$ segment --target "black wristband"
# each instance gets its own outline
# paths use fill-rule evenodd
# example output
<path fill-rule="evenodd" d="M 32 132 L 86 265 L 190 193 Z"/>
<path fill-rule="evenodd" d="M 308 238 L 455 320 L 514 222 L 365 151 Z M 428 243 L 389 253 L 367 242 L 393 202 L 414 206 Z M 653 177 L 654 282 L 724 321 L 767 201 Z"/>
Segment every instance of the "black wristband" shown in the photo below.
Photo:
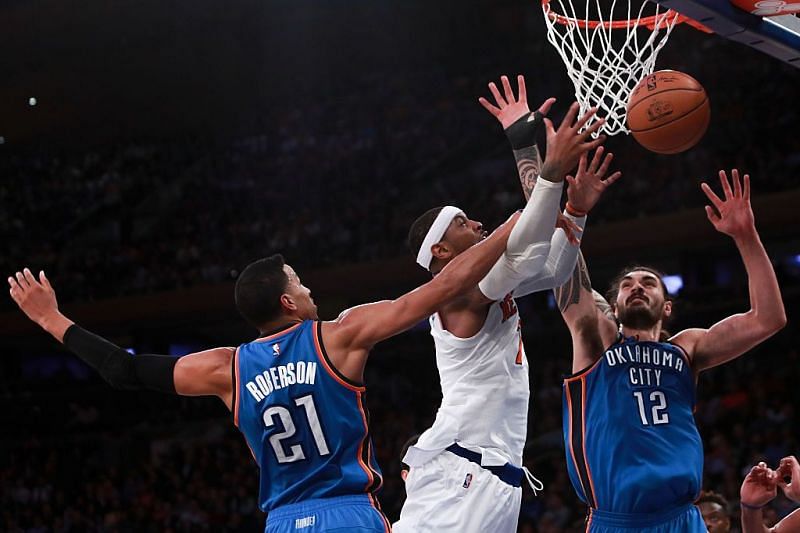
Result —
<path fill-rule="evenodd" d="M 504 131 L 513 149 L 517 150 L 531 146 L 536 145 L 536 135 L 543 121 L 543 115 L 538 111 L 525 115 L 516 121 Z"/>
<path fill-rule="evenodd" d="M 109 384 L 118 389 L 133 390 L 145 388 L 175 394 L 173 373 L 177 358 L 166 355 L 156 355 L 144 354 L 133 356 L 128 352 L 105 339 L 74 324 L 65 333 L 63 342 L 65 347 L 74 353 L 100 374 Z"/>

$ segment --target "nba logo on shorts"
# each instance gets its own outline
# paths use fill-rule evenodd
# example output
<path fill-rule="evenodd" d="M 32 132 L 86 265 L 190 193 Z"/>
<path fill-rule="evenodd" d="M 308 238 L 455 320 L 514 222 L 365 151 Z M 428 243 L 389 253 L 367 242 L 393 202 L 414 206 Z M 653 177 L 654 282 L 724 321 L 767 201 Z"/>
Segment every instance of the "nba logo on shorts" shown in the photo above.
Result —
<path fill-rule="evenodd" d="M 469 488 L 470 485 L 473 477 L 471 473 L 467 473 L 463 484 L 463 488 Z"/>

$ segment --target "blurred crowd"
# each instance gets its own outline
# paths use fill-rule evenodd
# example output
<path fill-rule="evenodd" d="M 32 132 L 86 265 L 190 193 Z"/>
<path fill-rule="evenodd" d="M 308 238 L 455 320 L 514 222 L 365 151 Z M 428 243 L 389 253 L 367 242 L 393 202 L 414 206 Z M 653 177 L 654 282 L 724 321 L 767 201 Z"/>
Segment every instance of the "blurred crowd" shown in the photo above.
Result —
<path fill-rule="evenodd" d="M 471 58 L 469 67 L 434 65 L 366 73 L 318 96 L 309 90 L 259 120 L 261 132 L 241 138 L 126 144 L 87 150 L 3 146 L 6 156 L 0 159 L 0 239 L 5 243 L 0 269 L 7 273 L 25 265 L 50 271 L 65 300 L 85 300 L 231 280 L 248 261 L 280 250 L 294 266 L 352 263 L 402 256 L 408 226 L 424 210 L 447 203 L 458 205 L 490 228 L 523 204 L 513 158 L 497 123 L 476 103 L 477 96 L 489 94 L 485 83 L 498 78 L 510 60 L 489 51 Z M 704 201 L 697 184 L 720 168 L 741 167 L 752 174 L 755 195 L 794 188 L 800 164 L 800 136 L 782 134 L 799 116 L 781 103 L 795 100 L 797 72 L 742 47 L 739 68 L 749 73 L 729 84 L 730 62 L 713 60 L 730 55 L 730 45 L 688 31 L 672 38 L 679 43 L 662 51 L 662 64 L 694 74 L 709 89 L 713 118 L 708 134 L 697 147 L 679 156 L 659 156 L 647 152 L 626 135 L 609 139 L 606 146 L 617 155 L 614 165 L 624 176 L 593 213 L 593 222 L 634 218 L 699 206 Z M 572 92 L 559 59 L 541 43 L 526 43 L 524 56 L 544 58 L 528 79 L 528 92 L 533 108 L 551 94 L 560 98 L 552 113 L 556 123 L 566 109 Z"/>
<path fill-rule="evenodd" d="M 79 365 L 71 355 L 59 354 L 60 368 L 51 369 L 49 377 L 30 374 L 33 367 L 5 362 L 0 399 L 3 427 L 15 429 L 0 440 L 0 530 L 12 533 L 81 532 L 131 532 L 256 531 L 263 527 L 264 515 L 257 509 L 257 468 L 241 436 L 232 426 L 229 413 L 216 399 L 178 398 L 152 393 L 115 392 Z M 774 466 L 781 457 L 800 452 L 797 434 L 798 398 L 791 388 L 800 377 L 800 356 L 796 349 L 797 333 L 786 332 L 737 361 L 701 374 L 696 415 L 705 447 L 704 487 L 727 497 L 733 530 L 737 532 L 739 487 L 749 467 L 762 460 Z M 567 335 L 543 334 L 557 326 L 553 312 L 542 318 L 545 328 L 524 331 L 531 364 L 532 394 L 525 463 L 546 485 L 537 498 L 525 487 L 519 532 L 575 532 L 584 530 L 585 507 L 575 496 L 567 476 L 561 433 L 561 376 L 569 372 Z M 425 332 L 412 332 L 377 347 L 366 372 L 373 439 L 385 480 L 380 499 L 389 518 L 397 519 L 405 491 L 399 473 L 402 443 L 431 424 L 440 396 L 431 343 Z M 780 496 L 770 505 L 766 516 L 772 524 L 795 507 Z M 523 303 L 522 316 L 533 314 Z"/>

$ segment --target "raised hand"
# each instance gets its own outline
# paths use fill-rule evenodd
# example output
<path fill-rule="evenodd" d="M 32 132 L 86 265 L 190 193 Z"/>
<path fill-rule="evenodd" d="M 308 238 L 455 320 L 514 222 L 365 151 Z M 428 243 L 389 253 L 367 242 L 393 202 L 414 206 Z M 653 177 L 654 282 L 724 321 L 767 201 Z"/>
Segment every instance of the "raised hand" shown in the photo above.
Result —
<path fill-rule="evenodd" d="M 542 178 L 555 182 L 562 181 L 567 173 L 577 165 L 581 156 L 591 150 L 596 148 L 605 141 L 605 136 L 601 135 L 592 141 L 591 136 L 606 122 L 602 118 L 596 121 L 582 132 L 580 131 L 597 111 L 597 107 L 589 109 L 585 115 L 576 121 L 579 108 L 579 103 L 574 102 L 559 126 L 556 130 L 549 119 L 544 119 L 547 137 L 547 154 L 541 173 Z"/>
<path fill-rule="evenodd" d="M 504 130 L 526 115 L 530 113 L 527 97 L 524 75 L 517 75 L 518 89 L 518 96 L 515 97 L 510 83 L 508 77 L 504 75 L 501 79 L 504 95 L 501 94 L 496 84 L 492 82 L 488 84 L 490 91 L 494 97 L 496 106 L 483 97 L 478 98 L 479 103 L 500 122 Z M 556 100 L 555 98 L 549 98 L 536 110 L 542 115 L 546 115 Z"/>
<path fill-rule="evenodd" d="M 578 211 L 582 213 L 588 213 L 595 205 L 605 190 L 620 178 L 622 172 L 618 171 L 604 179 L 613 158 L 613 154 L 609 152 L 603 157 L 605 147 L 599 146 L 595 152 L 591 162 L 587 164 L 588 157 L 586 153 L 582 154 L 579 161 L 577 173 L 574 177 L 569 175 L 565 178 L 568 183 L 567 195 L 569 207 L 574 211 Z"/>
<path fill-rule="evenodd" d="M 778 484 L 786 497 L 795 502 L 800 503 L 800 464 L 794 455 L 781 459 L 777 472 L 778 478 Z"/>
<path fill-rule="evenodd" d="M 32 320 L 43 327 L 47 319 L 58 313 L 58 306 L 55 293 L 43 271 L 40 271 L 38 281 L 29 269 L 25 268 L 22 272 L 17 272 L 15 276 L 10 276 L 8 280 L 10 287 L 10 295 L 23 312 Z"/>
<path fill-rule="evenodd" d="M 744 480 L 740 490 L 740 500 L 742 504 L 748 507 L 755 508 L 762 507 L 776 497 L 777 489 L 778 476 L 776 472 L 768 467 L 764 462 L 760 462 L 759 464 L 753 467 Z"/>
<path fill-rule="evenodd" d="M 718 231 L 735 238 L 751 233 L 755 231 L 754 217 L 750 202 L 750 185 L 749 174 L 744 174 L 743 185 L 739 178 L 739 173 L 737 169 L 731 171 L 733 187 L 729 184 L 725 170 L 718 171 L 725 200 L 719 198 L 707 183 L 702 183 L 701 188 L 708 198 L 712 205 L 704 207 L 709 220 Z"/>

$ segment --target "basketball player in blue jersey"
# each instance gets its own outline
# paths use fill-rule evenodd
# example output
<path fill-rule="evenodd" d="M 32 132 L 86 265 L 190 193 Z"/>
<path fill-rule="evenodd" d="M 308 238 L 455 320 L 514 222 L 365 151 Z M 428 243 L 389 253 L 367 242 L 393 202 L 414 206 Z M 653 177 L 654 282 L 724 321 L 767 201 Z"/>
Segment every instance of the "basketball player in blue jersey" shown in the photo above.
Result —
<path fill-rule="evenodd" d="M 719 198 L 705 182 L 702 187 L 712 206 L 706 207 L 707 217 L 717 231 L 732 237 L 741 255 L 749 279 L 750 311 L 725 318 L 708 329 L 690 328 L 668 338 L 662 325 L 671 314 L 672 306 L 659 272 L 644 266 L 623 270 L 608 295 L 609 304 L 592 290 L 585 262 L 580 257 L 572 279 L 555 291 L 557 302 L 573 338 L 572 374 L 563 381 L 563 425 L 568 470 L 575 492 L 589 507 L 587 531 L 598 533 L 624 532 L 675 533 L 706 532 L 706 527 L 694 502 L 699 494 L 702 479 L 703 447 L 693 415 L 696 379 L 700 372 L 737 358 L 785 326 L 786 317 L 776 276 L 755 227 L 751 206 L 749 175 L 740 180 L 738 170 L 732 170 L 732 186 L 723 170 L 719 174 L 724 198 Z"/>
<path fill-rule="evenodd" d="M 602 120 L 580 132 L 593 113 L 576 120 L 578 107 L 573 105 L 557 130 L 542 116 L 553 102 L 551 98 L 535 113 L 529 112 L 523 77 L 518 77 L 519 95 L 514 95 L 507 77 L 502 78 L 504 95 L 490 83 L 497 107 L 481 99 L 484 106 L 501 122 L 515 152 L 521 180 L 528 203 L 508 242 L 506 253 L 481 282 L 438 310 L 430 319 L 443 398 L 434 423 L 405 454 L 403 462 L 411 466 L 406 481 L 407 498 L 394 529 L 395 533 L 444 531 L 509 533 L 516 531 L 522 495 L 522 457 L 527 431 L 529 392 L 528 363 L 522 342 L 520 321 L 513 297 L 554 288 L 570 277 L 579 251 L 563 231 L 554 232 L 566 175 L 590 150 L 600 145 L 603 139 L 591 140 L 588 136 L 602 124 Z M 458 208 L 449 206 L 424 213 L 412 226 L 408 240 L 419 264 L 434 275 L 473 244 L 468 236 L 481 226 Z M 606 180 L 571 182 L 567 193 L 571 202 L 576 190 L 587 186 L 600 192 L 581 195 L 591 201 L 580 205 L 586 211 L 592 208 L 602 191 L 620 175 L 616 174 Z M 535 135 L 536 124 L 544 122 L 547 130 L 547 157 L 543 164 L 539 159 Z M 582 227 L 585 212 L 569 215 L 578 228 Z M 527 228 L 531 230 L 523 239 L 515 238 Z"/>
<path fill-rule="evenodd" d="M 369 351 L 375 343 L 402 332 L 433 313 L 438 307 L 478 283 L 503 252 L 517 215 L 484 240 L 485 232 L 473 233 L 474 245 L 429 282 L 400 298 L 354 307 L 328 323 L 320 321 L 310 292 L 279 254 L 255 262 L 246 267 L 236 282 L 235 297 L 238 310 L 262 335 L 256 340 L 234 348 L 217 348 L 177 358 L 157 355 L 130 356 L 125 350 L 85 330 L 59 312 L 55 292 L 42 271 L 37 279 L 27 268 L 8 279 L 11 296 L 26 315 L 100 373 L 113 386 L 123 389 L 147 388 L 189 396 L 213 395 L 219 397 L 233 413 L 233 420 L 243 434 L 260 469 L 260 508 L 268 514 L 266 532 L 384 532 L 390 529 L 374 495 L 382 482 L 369 433 L 363 373 Z"/>

